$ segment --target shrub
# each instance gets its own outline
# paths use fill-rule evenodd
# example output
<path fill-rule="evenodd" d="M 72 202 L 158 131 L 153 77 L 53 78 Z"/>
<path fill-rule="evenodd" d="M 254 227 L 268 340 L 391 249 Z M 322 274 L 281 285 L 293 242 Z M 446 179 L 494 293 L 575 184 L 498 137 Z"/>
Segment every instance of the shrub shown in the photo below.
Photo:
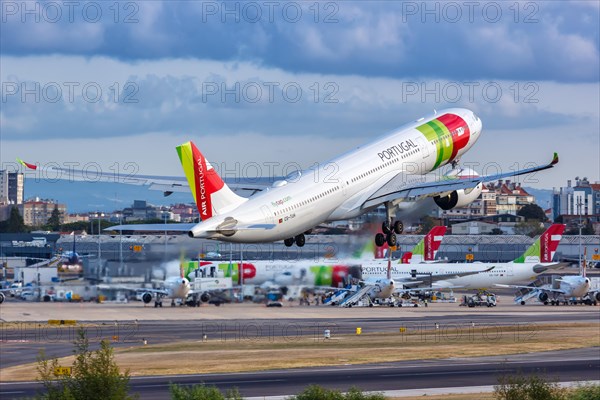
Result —
<path fill-rule="evenodd" d="M 288 400 L 386 400 L 383 395 L 378 393 L 374 394 L 364 394 L 360 389 L 353 387 L 345 394 L 343 394 L 338 390 L 327 389 L 317 385 L 311 385 L 298 395 L 288 398 Z"/>
<path fill-rule="evenodd" d="M 600 399 L 600 385 L 596 384 L 582 384 L 584 385 L 579 385 L 569 394 L 568 399 L 571 400 L 595 400 Z"/>
<path fill-rule="evenodd" d="M 242 400 L 243 398 L 239 393 L 237 389 L 229 390 L 223 395 L 221 391 L 217 387 L 211 386 L 207 386 L 203 384 L 200 385 L 186 386 L 171 384 L 170 386 L 171 398 L 174 400 Z"/>
<path fill-rule="evenodd" d="M 549 381 L 543 377 L 535 375 L 526 376 L 521 374 L 511 376 L 503 376 L 498 379 L 499 384 L 494 387 L 494 395 L 496 399 L 501 400 L 567 400 L 566 390 L 561 388 L 557 383 Z"/>
<path fill-rule="evenodd" d="M 72 366 L 71 375 L 56 375 L 56 368 L 60 366 L 57 359 L 48 360 L 42 352 L 38 358 L 37 370 L 39 375 L 38 379 L 44 387 L 45 393 L 40 394 L 37 398 L 52 400 L 82 400 L 95 399 L 120 400 L 137 398 L 128 394 L 129 388 L 129 371 L 122 373 L 114 360 L 113 350 L 108 341 L 102 341 L 98 350 L 94 351 L 89 351 L 89 343 L 85 334 L 85 330 L 81 329 L 78 332 L 78 337 L 74 343 L 75 360 Z"/>

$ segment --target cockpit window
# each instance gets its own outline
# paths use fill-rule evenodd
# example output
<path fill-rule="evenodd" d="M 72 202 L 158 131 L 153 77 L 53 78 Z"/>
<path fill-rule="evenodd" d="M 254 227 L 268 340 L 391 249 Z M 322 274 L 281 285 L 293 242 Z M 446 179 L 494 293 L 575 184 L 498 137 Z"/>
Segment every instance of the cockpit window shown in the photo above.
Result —
<path fill-rule="evenodd" d="M 295 182 L 299 180 L 301 176 L 302 175 L 300 170 L 296 170 L 288 174 L 285 178 L 286 181 L 289 182 Z"/>

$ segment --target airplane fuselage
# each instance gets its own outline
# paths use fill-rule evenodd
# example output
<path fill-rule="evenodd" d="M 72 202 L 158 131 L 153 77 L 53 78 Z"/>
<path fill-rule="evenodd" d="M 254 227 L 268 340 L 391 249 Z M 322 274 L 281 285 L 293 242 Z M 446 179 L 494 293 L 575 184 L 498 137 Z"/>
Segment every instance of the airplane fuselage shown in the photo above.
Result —
<path fill-rule="evenodd" d="M 212 217 L 194 226 L 190 232 L 190 236 L 234 242 L 267 242 L 289 238 L 309 230 L 323 222 L 354 218 L 369 210 L 363 206 L 366 200 L 400 172 L 412 175 L 422 175 L 434 170 L 461 156 L 472 147 L 481 134 L 482 122 L 468 109 L 452 108 L 409 123 L 384 136 L 313 168 L 301 172 L 287 180 L 275 184 L 272 188 L 256 195 L 233 210 Z M 227 226 L 250 226 L 269 225 L 271 229 L 259 229 L 227 230 Z"/>
<path fill-rule="evenodd" d="M 583 297 L 589 292 L 591 287 L 589 278 L 584 276 L 578 275 L 576 276 L 565 276 L 561 279 L 560 284 L 560 288 L 563 292 L 565 297 L 569 298 L 572 297 Z"/>
<path fill-rule="evenodd" d="M 173 276 L 166 279 L 164 283 L 164 290 L 168 293 L 166 297 L 173 299 L 180 299 L 184 300 L 187 298 L 191 288 L 188 279 L 184 278 L 178 277 Z"/>
<path fill-rule="evenodd" d="M 437 275 L 457 274 L 478 271 L 478 274 L 450 278 L 435 282 L 432 286 L 440 289 L 458 287 L 469 289 L 491 288 L 496 284 L 509 284 L 531 280 L 537 275 L 556 263 L 519 263 L 509 262 L 507 263 L 473 263 L 465 264 L 459 263 L 405 264 L 392 264 L 391 277 L 400 284 L 404 281 L 409 281 L 414 273 L 420 277 L 416 279 L 423 282 L 418 286 L 429 286 L 427 278 L 421 276 L 431 274 L 433 278 Z M 362 277 L 385 276 L 387 269 L 387 261 L 377 261 L 362 265 Z"/>

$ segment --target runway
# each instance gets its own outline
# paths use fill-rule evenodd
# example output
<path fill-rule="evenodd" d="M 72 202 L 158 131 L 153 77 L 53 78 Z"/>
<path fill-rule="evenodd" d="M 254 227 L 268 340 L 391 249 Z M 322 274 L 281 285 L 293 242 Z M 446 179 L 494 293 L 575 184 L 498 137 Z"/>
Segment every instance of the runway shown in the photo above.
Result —
<path fill-rule="evenodd" d="M 503 327 L 518 326 L 530 331 L 539 323 L 563 324 L 600 322 L 599 307 L 579 306 L 552 307 L 536 306 L 519 306 L 504 303 L 496 308 L 471 309 L 452 303 L 433 304 L 426 308 L 364 308 L 342 309 L 335 307 L 285 307 L 277 310 L 250 304 L 215 307 L 161 309 L 145 308 L 138 303 L 120 305 L 98 304 L 38 303 L 6 303 L 2 304 L 2 318 L 14 320 L 0 325 L 0 369 L 35 361 L 40 349 L 44 349 L 48 356 L 59 357 L 72 354 L 72 343 L 76 337 L 78 328 L 73 326 L 50 326 L 45 319 L 35 323 L 26 321 L 29 317 L 47 314 L 46 318 L 67 319 L 88 318 L 77 321 L 84 324 L 92 349 L 102 340 L 109 340 L 116 347 L 133 347 L 142 346 L 143 341 L 153 344 L 200 340 L 206 335 L 208 339 L 234 343 L 283 336 L 292 339 L 299 336 L 321 338 L 326 328 L 332 335 L 353 334 L 358 326 L 364 334 L 373 333 L 397 332 L 402 327 L 413 331 L 439 328 L 441 332 L 459 332 L 473 326 L 486 329 L 491 336 L 503 335 Z M 162 320 L 148 320 L 143 318 L 149 310 L 154 317 L 160 315 Z M 120 319 L 97 320 L 111 314 Z"/>
<path fill-rule="evenodd" d="M 573 381 L 598 380 L 600 376 L 600 347 L 585 349 L 493 357 L 461 358 L 400 362 L 354 366 L 340 366 L 324 368 L 310 368 L 247 373 L 137 377 L 131 379 L 131 392 L 139 394 L 142 399 L 161 399 L 167 396 L 170 382 L 185 385 L 204 383 L 224 389 L 238 388 L 243 396 L 257 396 L 290 395 L 298 392 L 310 384 L 318 384 L 326 387 L 346 390 L 352 386 L 357 386 L 364 390 L 390 390 L 480 386 L 496 384 L 499 376 L 521 372 L 528 374 L 543 374 L 558 381 Z M 21 383 L 1 383 L 0 390 L 0 398 L 15 398 L 33 396 L 40 387 L 35 381 Z"/>

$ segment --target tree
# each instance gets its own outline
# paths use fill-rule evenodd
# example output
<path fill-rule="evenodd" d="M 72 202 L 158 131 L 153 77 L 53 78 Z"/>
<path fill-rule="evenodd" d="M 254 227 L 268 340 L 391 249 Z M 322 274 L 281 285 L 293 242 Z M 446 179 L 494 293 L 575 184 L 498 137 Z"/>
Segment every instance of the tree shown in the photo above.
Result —
<path fill-rule="evenodd" d="M 501 376 L 498 380 L 498 385 L 494 386 L 494 397 L 498 400 L 565 400 L 568 398 L 566 389 L 562 388 L 555 382 L 549 381 L 545 377 L 535 375 L 527 376 L 520 372 L 516 375 L 510 376 Z"/>
<path fill-rule="evenodd" d="M 4 222 L 4 226 L 2 230 L 6 232 L 14 233 L 27 232 L 27 228 L 22 217 L 19 212 L 18 208 L 14 205 L 11 209 L 10 215 L 8 220 Z"/>
<path fill-rule="evenodd" d="M 543 222 L 547 220 L 544 210 L 536 204 L 527 204 L 520 209 L 516 214 L 523 217 L 528 221 L 533 220 Z"/>
<path fill-rule="evenodd" d="M 100 343 L 100 348 L 95 351 L 89 351 L 89 343 L 84 329 L 80 328 L 77 332 L 78 336 L 74 344 L 74 350 L 75 358 L 70 375 L 57 375 L 58 359 L 47 360 L 43 352 L 38 358 L 37 370 L 39 375 L 38 379 L 42 384 L 46 392 L 37 398 L 52 400 L 107 399 L 113 400 L 130 399 L 136 398 L 128 395 L 129 385 L 129 371 L 122 373 L 114 360 L 113 350 L 108 341 L 104 340 Z"/>
<path fill-rule="evenodd" d="M 436 224 L 436 222 L 434 218 L 430 216 L 426 216 L 421 219 L 421 224 L 419 228 L 419 233 L 421 234 L 425 234 L 429 232 Z"/>
<path fill-rule="evenodd" d="M 533 220 L 531 221 L 527 221 L 521 222 L 516 224 L 514 228 L 515 234 L 524 235 L 531 236 L 529 237 L 534 237 L 543 233 L 545 229 L 543 225 L 537 221 Z"/>
<path fill-rule="evenodd" d="M 53 231 L 58 231 L 60 228 L 61 221 L 61 217 L 62 213 L 58 210 L 58 205 L 55 204 L 54 210 L 52 212 L 46 224 L 47 227 Z"/>

